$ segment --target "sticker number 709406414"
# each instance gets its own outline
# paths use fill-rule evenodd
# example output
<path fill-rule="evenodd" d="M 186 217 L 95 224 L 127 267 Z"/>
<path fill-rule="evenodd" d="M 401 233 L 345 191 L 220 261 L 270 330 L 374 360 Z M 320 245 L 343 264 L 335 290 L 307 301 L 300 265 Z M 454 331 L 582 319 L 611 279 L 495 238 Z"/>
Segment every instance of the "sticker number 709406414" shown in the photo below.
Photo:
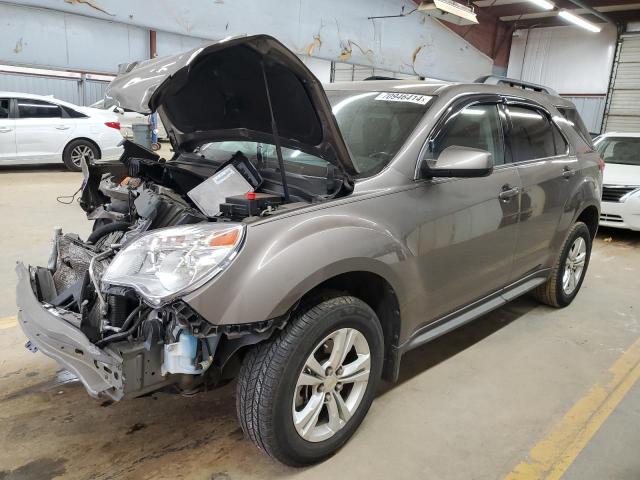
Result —
<path fill-rule="evenodd" d="M 422 105 L 426 105 L 432 97 L 427 95 L 425 95 L 406 93 L 384 92 L 376 96 L 374 100 L 386 101 L 403 102 L 407 102 L 414 103 Z"/>

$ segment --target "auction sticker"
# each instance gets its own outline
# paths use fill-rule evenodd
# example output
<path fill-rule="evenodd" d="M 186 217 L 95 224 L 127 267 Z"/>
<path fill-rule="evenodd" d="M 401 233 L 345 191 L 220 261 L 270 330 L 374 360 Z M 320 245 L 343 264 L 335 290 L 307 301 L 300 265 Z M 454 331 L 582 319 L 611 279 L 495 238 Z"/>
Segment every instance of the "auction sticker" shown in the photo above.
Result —
<path fill-rule="evenodd" d="M 432 97 L 427 95 L 404 93 L 384 92 L 376 96 L 375 100 L 389 101 L 400 102 L 405 102 L 414 103 L 422 105 L 426 105 Z"/>

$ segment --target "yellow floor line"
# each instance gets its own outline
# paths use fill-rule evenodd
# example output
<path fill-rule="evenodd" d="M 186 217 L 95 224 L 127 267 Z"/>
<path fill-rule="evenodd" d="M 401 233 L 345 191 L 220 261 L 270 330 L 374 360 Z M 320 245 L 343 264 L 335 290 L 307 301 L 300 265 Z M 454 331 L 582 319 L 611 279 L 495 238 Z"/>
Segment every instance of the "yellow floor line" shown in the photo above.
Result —
<path fill-rule="evenodd" d="M 9 316 L 11 317 L 0 318 L 0 330 L 11 328 L 17 326 L 17 320 L 16 316 Z"/>
<path fill-rule="evenodd" d="M 537 443 L 530 452 L 527 460 L 520 463 L 506 476 L 506 480 L 555 480 L 561 478 L 582 450 L 596 433 L 611 413 L 640 378 L 640 338 L 612 365 L 609 371 L 613 377 L 605 386 L 595 384 L 585 396 L 576 403 L 553 429 L 548 436 Z"/>

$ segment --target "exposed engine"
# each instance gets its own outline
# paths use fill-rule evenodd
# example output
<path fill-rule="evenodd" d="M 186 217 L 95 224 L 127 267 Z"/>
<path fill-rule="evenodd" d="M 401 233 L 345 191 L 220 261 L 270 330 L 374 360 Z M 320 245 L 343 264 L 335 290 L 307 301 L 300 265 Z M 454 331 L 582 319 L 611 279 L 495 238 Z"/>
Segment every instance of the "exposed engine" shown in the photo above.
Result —
<path fill-rule="evenodd" d="M 80 204 L 94 224 L 93 233 L 84 241 L 76 235 L 56 231 L 48 269 L 39 268 L 37 283 L 41 300 L 79 315 L 79 327 L 90 340 L 103 345 L 120 338 L 135 325 L 133 313 L 142 311 L 145 307 L 135 293 L 125 288 L 112 287 L 101 292 L 100 278 L 117 251 L 150 230 L 177 225 L 192 224 L 206 221 L 223 222 L 231 220 L 240 221 L 250 217 L 273 213 L 283 203 L 279 195 L 253 192 L 262 182 L 260 175 L 239 151 L 227 163 L 241 174 L 249 189 L 244 195 L 232 195 L 219 204 L 220 212 L 213 217 L 204 213 L 189 196 L 189 192 L 226 166 L 205 162 L 164 164 L 152 153 L 132 143 L 128 143 L 121 163 L 88 166 L 85 170 L 85 181 Z M 158 336 L 168 330 L 165 324 L 158 328 L 157 322 L 176 320 L 156 318 L 142 322 L 142 330 L 151 337 Z"/>
<path fill-rule="evenodd" d="M 198 155 L 166 162 L 150 152 L 128 141 L 120 162 L 98 162 L 84 168 L 85 178 L 79 203 L 94 223 L 93 231 L 87 239 L 56 229 L 47 268 L 39 267 L 31 269 L 32 285 L 39 300 L 76 327 L 97 347 L 107 349 L 123 359 L 123 368 L 136 368 L 127 375 L 138 380 L 129 386 L 138 395 L 164 384 L 180 383 L 183 391 L 189 391 L 202 383 L 222 333 L 238 337 L 246 332 L 231 330 L 226 333 L 203 319 L 180 299 L 157 307 L 147 303 L 131 288 L 103 284 L 102 277 L 117 253 L 149 231 L 173 226 L 206 222 L 248 222 L 304 206 L 324 197 L 307 194 L 303 188 L 316 181 L 324 191 L 332 191 L 334 179 L 317 179 L 300 176 L 298 187 L 293 176 L 289 201 L 285 201 L 278 185 L 264 178 L 242 153 L 238 152 L 225 162 L 216 162 Z M 268 322 L 258 329 L 272 328 Z"/>

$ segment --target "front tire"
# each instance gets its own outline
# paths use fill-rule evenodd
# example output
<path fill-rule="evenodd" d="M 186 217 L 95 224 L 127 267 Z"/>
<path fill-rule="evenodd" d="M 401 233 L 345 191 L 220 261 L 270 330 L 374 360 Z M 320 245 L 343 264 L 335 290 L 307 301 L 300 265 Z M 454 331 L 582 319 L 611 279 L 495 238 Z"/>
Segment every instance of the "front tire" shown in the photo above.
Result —
<path fill-rule="evenodd" d="M 587 225 L 582 222 L 576 222 L 571 228 L 568 233 L 559 255 L 552 269 L 550 277 L 546 282 L 533 290 L 533 296 L 542 303 L 558 308 L 568 306 L 576 296 L 580 289 L 588 267 L 592 245 L 592 239 Z"/>
<path fill-rule="evenodd" d="M 291 466 L 304 466 L 326 459 L 342 447 L 353 434 L 364 418 L 373 400 L 382 370 L 384 342 L 381 326 L 376 315 L 368 305 L 353 296 L 332 296 L 322 299 L 300 310 L 283 330 L 269 340 L 255 347 L 246 355 L 239 375 L 236 397 L 238 417 L 244 432 L 259 448 L 278 461 Z"/>
<path fill-rule="evenodd" d="M 78 139 L 70 142 L 65 148 L 63 152 L 63 161 L 68 170 L 77 172 L 81 171 L 82 165 L 82 158 L 88 163 L 93 160 L 99 158 L 99 154 L 98 150 L 94 144 L 86 140 Z"/>

